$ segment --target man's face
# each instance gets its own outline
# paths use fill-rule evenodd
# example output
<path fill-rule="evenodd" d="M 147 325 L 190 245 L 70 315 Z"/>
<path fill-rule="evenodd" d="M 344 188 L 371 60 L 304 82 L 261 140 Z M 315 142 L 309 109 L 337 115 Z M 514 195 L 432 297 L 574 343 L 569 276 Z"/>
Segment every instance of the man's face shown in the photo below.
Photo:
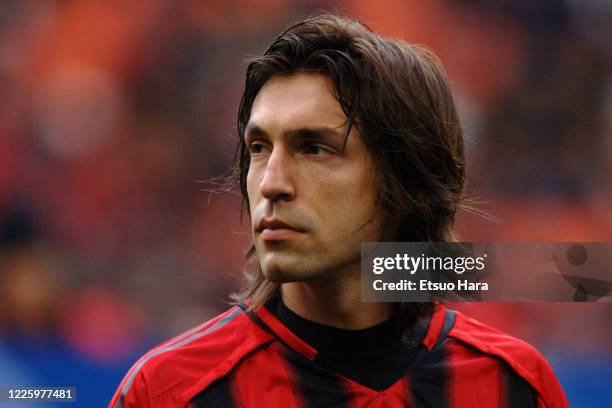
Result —
<path fill-rule="evenodd" d="M 304 281 L 331 273 L 350 270 L 359 271 L 361 241 L 379 241 L 382 228 L 382 214 L 377 213 L 374 163 L 357 130 L 353 126 L 343 151 L 347 119 L 339 103 L 331 92 L 331 85 L 323 74 L 297 73 L 286 76 L 277 76 L 270 79 L 259 92 L 253 104 L 250 119 L 245 131 L 245 140 L 251 155 L 247 179 L 247 188 L 250 205 L 253 239 L 264 275 L 270 280 L 278 282 Z"/>

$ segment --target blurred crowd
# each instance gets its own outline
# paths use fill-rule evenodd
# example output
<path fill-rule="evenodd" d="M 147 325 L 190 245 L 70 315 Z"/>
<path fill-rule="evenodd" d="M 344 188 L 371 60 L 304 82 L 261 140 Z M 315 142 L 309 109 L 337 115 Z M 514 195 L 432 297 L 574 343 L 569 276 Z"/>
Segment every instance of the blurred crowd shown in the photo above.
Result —
<path fill-rule="evenodd" d="M 545 0 L 534 2 L 503 0 L 390 0 L 376 3 L 366 0 L 199 0 L 129 2 L 114 0 L 0 2 L 0 384 L 79 384 L 84 401 L 108 398 L 132 360 L 157 342 L 207 319 L 226 308 L 227 295 L 236 289 L 249 239 L 249 220 L 236 193 L 219 193 L 212 179 L 228 171 L 237 138 L 234 122 L 244 80 L 245 57 L 260 53 L 289 21 L 318 9 L 338 10 L 363 19 L 378 32 L 429 46 L 442 58 L 449 74 L 464 126 L 469 164 L 469 194 L 478 211 L 461 212 L 456 226 L 461 239 L 468 241 L 612 241 L 612 9 L 612 3 L 594 0 Z M 583 366 L 592 364 L 592 378 L 611 373 L 612 306 L 596 304 L 489 304 L 457 305 L 472 315 L 534 343 L 555 365 L 572 401 L 584 407 L 601 401 Z M 89 373 L 99 380 L 80 384 Z"/>

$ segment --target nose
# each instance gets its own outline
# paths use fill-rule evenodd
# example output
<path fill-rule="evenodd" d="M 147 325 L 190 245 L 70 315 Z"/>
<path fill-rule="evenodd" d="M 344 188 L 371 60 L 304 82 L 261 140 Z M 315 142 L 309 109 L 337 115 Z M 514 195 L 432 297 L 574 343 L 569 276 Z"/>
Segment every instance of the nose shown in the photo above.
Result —
<path fill-rule="evenodd" d="M 292 201 L 295 197 L 295 186 L 293 182 L 293 164 L 289 153 L 280 148 L 274 148 L 269 158 L 265 169 L 265 173 L 261 181 L 260 186 L 261 194 L 267 199 L 273 201 Z"/>

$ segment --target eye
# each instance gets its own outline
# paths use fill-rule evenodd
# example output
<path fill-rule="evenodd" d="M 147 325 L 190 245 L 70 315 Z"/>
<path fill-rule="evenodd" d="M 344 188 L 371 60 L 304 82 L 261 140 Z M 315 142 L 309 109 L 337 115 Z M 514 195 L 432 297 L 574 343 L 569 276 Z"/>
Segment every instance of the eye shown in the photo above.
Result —
<path fill-rule="evenodd" d="M 253 142 L 248 145 L 248 150 L 250 154 L 255 155 L 265 153 L 267 150 L 267 146 L 260 142 Z"/>
<path fill-rule="evenodd" d="M 304 146 L 304 153 L 308 155 L 319 156 L 328 155 L 326 154 L 331 154 L 331 151 L 327 148 L 321 145 L 312 143 L 309 143 Z"/>

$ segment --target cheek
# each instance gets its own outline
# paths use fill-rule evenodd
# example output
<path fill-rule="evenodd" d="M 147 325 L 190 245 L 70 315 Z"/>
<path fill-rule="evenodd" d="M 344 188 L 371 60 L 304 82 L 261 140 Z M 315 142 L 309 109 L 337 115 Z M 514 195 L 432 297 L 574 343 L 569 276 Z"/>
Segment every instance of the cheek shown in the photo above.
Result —
<path fill-rule="evenodd" d="M 346 181 L 346 187 L 345 196 L 348 202 L 357 210 L 371 212 L 376 202 L 377 189 L 374 178 L 374 172 L 370 170 L 366 165 L 361 167 L 355 168 L 350 179 Z"/>
<path fill-rule="evenodd" d="M 259 200 L 258 189 L 257 187 L 258 185 L 252 172 L 250 170 L 247 174 L 246 181 L 246 190 L 249 203 L 249 211 L 252 217 Z"/>
<path fill-rule="evenodd" d="M 256 197 L 258 183 L 257 182 L 256 172 L 251 168 L 253 167 L 249 167 L 246 178 L 246 187 L 248 196 L 250 201 L 253 201 Z"/>
<path fill-rule="evenodd" d="M 362 225 L 376 212 L 376 190 L 371 182 L 355 178 L 353 172 L 353 177 L 345 177 L 337 180 L 321 182 L 320 186 L 321 190 L 319 205 L 328 215 L 329 222 L 346 231 L 353 231 L 356 224 Z"/>

